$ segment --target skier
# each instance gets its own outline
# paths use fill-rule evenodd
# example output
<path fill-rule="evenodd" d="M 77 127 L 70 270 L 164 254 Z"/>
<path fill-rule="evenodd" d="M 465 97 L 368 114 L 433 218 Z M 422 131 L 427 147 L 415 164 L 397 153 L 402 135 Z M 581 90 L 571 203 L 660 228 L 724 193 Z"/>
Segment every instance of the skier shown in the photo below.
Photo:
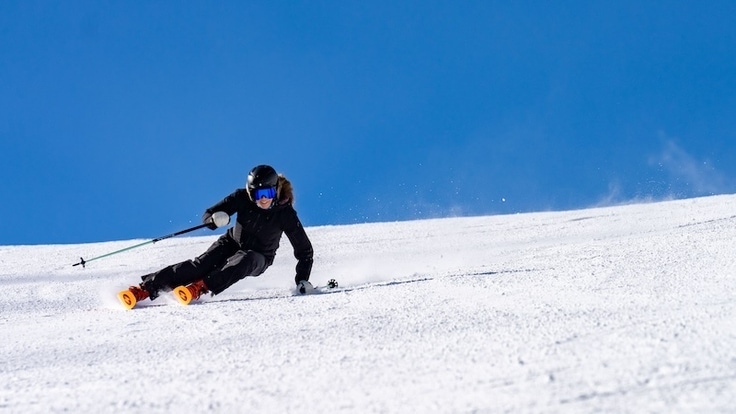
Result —
<path fill-rule="evenodd" d="M 237 214 L 236 224 L 214 242 L 207 251 L 196 258 L 166 267 L 154 273 L 142 276 L 142 283 L 121 292 L 118 296 L 125 307 L 132 308 L 139 301 L 146 298 L 155 299 L 161 292 L 174 290 L 175 296 L 181 303 L 187 304 L 206 293 L 218 294 L 246 276 L 259 276 L 272 264 L 283 233 L 287 235 L 292 245 L 297 260 L 295 282 L 300 293 L 304 294 L 314 290 L 309 280 L 313 261 L 313 247 L 292 205 L 294 200 L 292 185 L 282 174 L 278 174 L 270 165 L 259 165 L 252 169 L 248 175 L 246 188 L 238 189 L 204 212 L 203 221 L 211 230 L 229 224 L 231 214 Z"/>

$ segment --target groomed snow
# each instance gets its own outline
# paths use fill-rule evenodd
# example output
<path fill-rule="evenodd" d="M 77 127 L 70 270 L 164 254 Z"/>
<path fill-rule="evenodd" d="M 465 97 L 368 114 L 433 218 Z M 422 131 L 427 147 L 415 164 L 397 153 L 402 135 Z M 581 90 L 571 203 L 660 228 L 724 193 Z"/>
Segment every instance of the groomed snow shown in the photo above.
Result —
<path fill-rule="evenodd" d="M 285 238 L 274 266 L 259 278 L 246 278 L 222 294 L 184 308 L 168 296 L 127 312 L 116 303 L 115 292 L 138 280 L 138 276 L 202 253 L 216 237 L 212 236 L 170 239 L 89 263 L 86 269 L 70 266 L 82 257 L 90 258 L 141 242 L 134 240 L 80 245 L 0 246 L 0 411 L 4 413 L 66 412 L 111 413 L 203 412 L 296 413 L 689 412 L 734 412 L 736 399 L 736 195 L 573 211 L 308 228 L 316 253 L 312 281 L 320 285 L 335 277 L 342 287 L 335 292 L 302 297 L 293 295 L 293 256 Z"/>

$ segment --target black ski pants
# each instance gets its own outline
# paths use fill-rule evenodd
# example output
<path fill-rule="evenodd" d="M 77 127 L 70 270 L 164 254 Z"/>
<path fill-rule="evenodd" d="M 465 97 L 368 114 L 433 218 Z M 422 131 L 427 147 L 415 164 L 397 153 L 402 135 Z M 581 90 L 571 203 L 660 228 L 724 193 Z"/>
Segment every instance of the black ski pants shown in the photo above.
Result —
<path fill-rule="evenodd" d="M 158 296 L 160 290 L 169 291 L 177 287 L 202 279 L 209 290 L 214 294 L 219 294 L 233 284 L 247 276 L 259 276 L 269 267 L 272 261 L 262 254 L 251 250 L 240 250 L 238 244 L 225 234 L 209 247 L 207 251 L 194 259 L 168 266 L 156 272 L 143 276 L 142 287 L 150 293 L 152 299 Z"/>

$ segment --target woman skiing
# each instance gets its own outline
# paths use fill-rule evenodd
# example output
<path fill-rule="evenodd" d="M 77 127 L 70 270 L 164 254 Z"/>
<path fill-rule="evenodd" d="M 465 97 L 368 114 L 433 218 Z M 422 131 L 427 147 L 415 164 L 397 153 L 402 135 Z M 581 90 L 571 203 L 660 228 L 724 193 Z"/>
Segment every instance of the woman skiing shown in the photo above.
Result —
<path fill-rule="evenodd" d="M 142 276 L 142 283 L 121 292 L 117 295 L 126 308 L 133 308 L 138 301 L 148 298 L 152 300 L 158 297 L 161 291 L 174 291 L 176 297 L 182 304 L 187 304 L 208 292 L 218 294 L 246 276 L 259 276 L 272 264 L 282 236 L 285 232 L 292 245 L 297 260 L 295 281 L 298 291 L 303 294 L 314 289 L 309 281 L 313 260 L 313 247 L 293 207 L 293 190 L 290 182 L 268 165 L 259 165 L 252 169 L 248 176 L 246 188 L 237 190 L 204 212 L 203 221 L 211 230 L 229 224 L 231 214 L 237 214 L 236 224 L 214 242 L 206 252 L 196 258 L 166 267 L 154 273 Z"/>

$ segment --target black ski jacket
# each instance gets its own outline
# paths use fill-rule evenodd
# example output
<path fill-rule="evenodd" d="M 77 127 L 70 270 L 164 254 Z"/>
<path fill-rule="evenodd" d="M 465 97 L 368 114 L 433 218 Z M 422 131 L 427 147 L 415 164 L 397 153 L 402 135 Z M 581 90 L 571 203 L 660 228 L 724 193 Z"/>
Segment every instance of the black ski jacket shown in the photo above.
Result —
<path fill-rule="evenodd" d="M 264 255 L 269 266 L 273 263 L 282 235 L 286 234 L 294 249 L 294 255 L 297 260 L 295 281 L 308 280 L 310 276 L 313 260 L 313 250 L 312 245 L 288 197 L 275 200 L 272 208 L 265 210 L 260 208 L 251 199 L 246 189 L 238 189 L 218 203 L 207 209 L 205 214 L 211 214 L 218 211 L 224 212 L 231 216 L 237 214 L 236 225 L 228 230 L 227 236 L 237 243 L 243 251 L 253 250 Z"/>

